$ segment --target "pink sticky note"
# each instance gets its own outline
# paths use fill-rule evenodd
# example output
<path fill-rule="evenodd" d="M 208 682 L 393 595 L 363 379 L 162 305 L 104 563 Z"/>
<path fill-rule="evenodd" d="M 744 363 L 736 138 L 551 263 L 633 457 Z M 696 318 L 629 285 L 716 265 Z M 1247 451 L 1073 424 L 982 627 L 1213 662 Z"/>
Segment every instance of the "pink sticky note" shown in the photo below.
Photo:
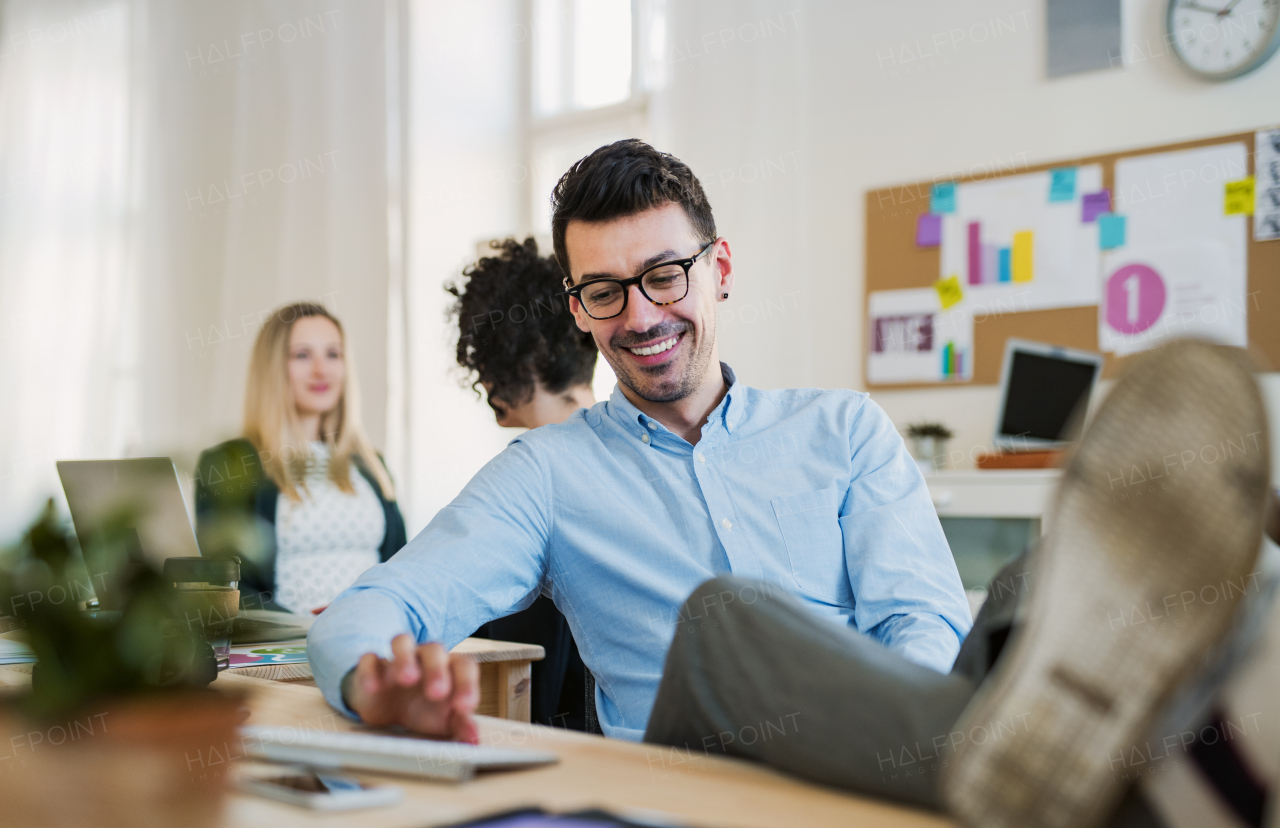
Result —
<path fill-rule="evenodd" d="M 1094 222 L 1099 214 L 1110 212 L 1110 192 L 1106 188 L 1098 192 L 1085 194 L 1082 200 L 1082 223 Z"/>
<path fill-rule="evenodd" d="M 921 248 L 936 247 L 940 245 L 941 239 L 941 214 L 923 213 L 917 217 L 916 240 L 916 245 Z"/>

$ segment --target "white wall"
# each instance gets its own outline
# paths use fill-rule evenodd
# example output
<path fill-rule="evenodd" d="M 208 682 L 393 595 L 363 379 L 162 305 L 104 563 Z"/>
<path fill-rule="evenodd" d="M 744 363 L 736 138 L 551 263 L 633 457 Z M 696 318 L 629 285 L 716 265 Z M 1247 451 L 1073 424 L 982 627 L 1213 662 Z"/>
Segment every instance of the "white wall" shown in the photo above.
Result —
<path fill-rule="evenodd" d="M 1025 0 L 918 0 L 912 3 L 849 3 L 830 0 L 704 0 L 670 4 L 670 84 L 656 98 L 654 133 L 661 147 L 686 160 L 707 185 L 721 233 L 732 242 L 738 269 L 735 296 L 721 308 L 721 352 L 747 382 L 760 386 L 863 387 L 863 195 L 870 189 L 943 176 L 998 161 L 1036 163 L 1242 131 L 1280 122 L 1280 57 L 1251 75 L 1223 84 L 1206 84 L 1187 75 L 1162 47 L 1165 0 L 1124 0 L 1126 66 L 1050 81 L 1045 78 L 1044 3 Z M 900 426 L 919 418 L 942 419 L 958 433 L 953 449 L 987 445 L 994 425 L 997 390 L 992 386 L 940 390 L 877 392 L 874 396 Z M 1280 403 L 1280 376 L 1265 380 L 1270 396 Z"/>
<path fill-rule="evenodd" d="M 229 4 L 152 3 L 147 11 L 152 47 L 140 74 L 150 124 L 147 153 L 141 162 L 145 184 L 140 242 L 143 410 L 133 451 L 163 452 L 190 462 L 198 449 L 239 434 L 249 352 L 263 316 L 282 304 L 305 299 L 323 301 L 343 322 L 360 373 L 366 429 L 381 448 L 386 424 L 387 372 L 386 343 L 388 257 L 383 6 L 347 0 L 297 0 L 269 5 L 238 0 Z"/>
<path fill-rule="evenodd" d="M 461 490 L 467 481 L 516 434 L 497 426 L 489 408 L 472 390 L 461 388 L 455 358 L 457 333 L 444 319 L 451 298 L 442 286 L 476 258 L 477 242 L 517 232 L 522 190 L 517 169 L 521 161 L 519 122 L 519 52 L 528 33 L 519 27 L 518 0 L 427 0 L 411 4 L 410 133 L 410 178 L 407 289 L 409 361 L 408 464 L 403 483 L 402 505 L 410 538 Z"/>

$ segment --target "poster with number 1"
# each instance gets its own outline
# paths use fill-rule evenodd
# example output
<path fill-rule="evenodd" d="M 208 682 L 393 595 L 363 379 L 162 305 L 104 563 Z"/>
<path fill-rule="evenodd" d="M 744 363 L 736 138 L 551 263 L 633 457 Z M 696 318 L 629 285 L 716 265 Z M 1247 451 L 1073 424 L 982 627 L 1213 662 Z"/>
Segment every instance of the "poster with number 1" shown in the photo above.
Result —
<path fill-rule="evenodd" d="M 1115 212 L 1125 216 L 1127 228 L 1123 245 L 1102 252 L 1099 316 L 1099 344 L 1102 350 L 1124 355 L 1151 348 L 1166 340 L 1196 335 L 1241 348 L 1247 344 L 1248 305 L 1246 263 L 1248 227 L 1245 215 L 1227 215 L 1224 209 L 1225 184 L 1246 176 L 1245 145 L 1236 143 L 1120 159 L 1115 166 Z"/>

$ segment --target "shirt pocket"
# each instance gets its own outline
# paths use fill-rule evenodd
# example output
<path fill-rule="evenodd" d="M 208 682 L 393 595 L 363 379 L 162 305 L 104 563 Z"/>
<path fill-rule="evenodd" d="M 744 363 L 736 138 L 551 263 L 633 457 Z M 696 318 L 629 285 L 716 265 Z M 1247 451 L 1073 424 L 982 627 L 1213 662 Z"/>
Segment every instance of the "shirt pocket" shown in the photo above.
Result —
<path fill-rule="evenodd" d="M 853 607 L 853 598 L 848 577 L 844 552 L 843 534 L 839 522 L 840 493 L 834 488 L 830 488 L 771 500 L 772 505 L 787 552 L 793 579 L 800 590 L 827 603 Z"/>

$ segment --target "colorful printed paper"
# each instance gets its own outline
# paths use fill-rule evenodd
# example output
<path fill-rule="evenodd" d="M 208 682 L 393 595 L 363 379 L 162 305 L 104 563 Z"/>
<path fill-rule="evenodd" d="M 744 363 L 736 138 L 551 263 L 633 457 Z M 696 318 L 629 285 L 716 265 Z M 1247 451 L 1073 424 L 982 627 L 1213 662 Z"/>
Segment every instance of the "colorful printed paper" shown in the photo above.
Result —
<path fill-rule="evenodd" d="M 1050 169 L 1050 183 L 1048 201 L 1053 202 L 1067 202 L 1075 200 L 1076 188 L 1077 167 Z"/>
<path fill-rule="evenodd" d="M 1224 193 L 1224 215 L 1251 215 L 1254 210 L 1255 178 L 1251 176 L 1243 179 L 1226 183 Z"/>
<path fill-rule="evenodd" d="M 941 215 L 930 213 L 924 213 L 917 216 L 916 245 L 921 248 L 930 248 L 939 246 L 941 242 L 941 235 L 942 219 Z"/>
<path fill-rule="evenodd" d="M 963 298 L 963 293 L 958 276 L 953 274 L 946 279 L 938 280 L 934 286 L 940 300 L 942 309 L 946 310 L 959 303 Z"/>
<path fill-rule="evenodd" d="M 1103 253 L 1100 281 L 1099 342 L 1101 349 L 1123 355 L 1151 348 L 1171 339 L 1195 335 L 1239 347 L 1247 345 L 1248 308 L 1255 305 L 1248 293 L 1247 267 L 1248 219 L 1244 214 L 1225 215 L 1224 184 L 1245 179 L 1248 161 L 1247 145 L 1238 142 L 1119 159 L 1115 165 L 1114 188 L 1116 207 L 1125 217 L 1124 245 Z"/>
<path fill-rule="evenodd" d="M 932 184 L 930 213 L 939 214 L 955 213 L 956 209 L 956 182 L 944 182 Z"/>
<path fill-rule="evenodd" d="M 893 384 L 963 380 L 972 378 L 973 354 L 973 317 L 965 308 L 963 298 L 941 311 L 939 307 L 943 291 L 957 291 L 964 296 L 959 276 L 950 276 L 951 286 L 872 292 L 868 298 L 869 332 L 867 368 L 867 381 L 873 384 Z"/>
<path fill-rule="evenodd" d="M 1112 213 L 1106 213 L 1098 215 L 1097 222 L 1099 229 L 1099 248 L 1103 250 L 1110 250 L 1124 245 L 1126 237 L 1126 220 L 1125 216 Z"/>
<path fill-rule="evenodd" d="M 1081 223 L 1083 194 L 1103 191 L 1102 165 L 1092 164 L 1073 168 L 1075 199 L 1055 202 L 1046 198 L 1052 186 L 1052 172 L 1047 170 L 956 185 L 956 212 L 943 215 L 938 280 L 957 273 L 965 293 L 964 302 L 970 313 L 1000 315 L 1034 310 L 1097 305 L 1099 284 L 1098 228 L 1095 222 Z"/>
<path fill-rule="evenodd" d="M 308 664 L 305 639 L 294 641 L 238 646 L 233 646 L 230 650 L 229 667 L 233 669 L 241 667 L 283 664 Z"/>
<path fill-rule="evenodd" d="M 1110 190 L 1104 189 L 1098 192 L 1085 194 L 1082 199 L 1082 212 L 1081 221 L 1085 223 L 1095 222 L 1097 216 L 1103 213 L 1111 212 Z"/>

